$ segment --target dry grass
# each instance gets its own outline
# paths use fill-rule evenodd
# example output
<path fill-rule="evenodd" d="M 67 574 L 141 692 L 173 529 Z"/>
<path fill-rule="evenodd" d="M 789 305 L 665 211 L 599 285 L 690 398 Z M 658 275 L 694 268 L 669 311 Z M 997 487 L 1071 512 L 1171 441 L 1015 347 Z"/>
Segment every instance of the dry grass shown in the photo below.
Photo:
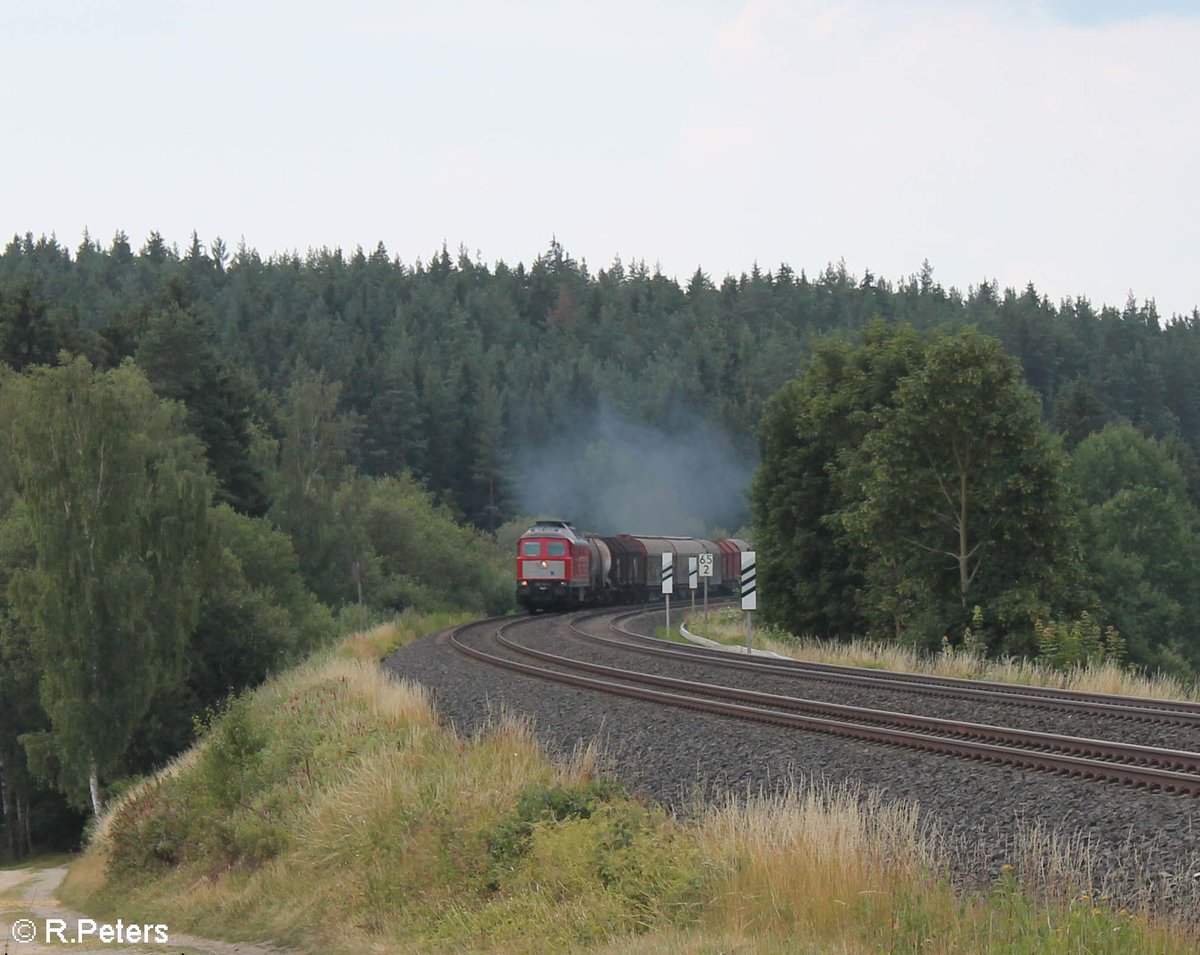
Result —
<path fill-rule="evenodd" d="M 337 650 L 338 655 L 366 661 L 379 661 L 401 647 L 406 646 L 423 636 L 449 627 L 458 626 L 474 619 L 474 615 L 461 613 L 421 614 L 406 610 L 393 620 L 370 629 L 350 634 L 339 643 Z"/>
<path fill-rule="evenodd" d="M 921 833 L 916 808 L 882 801 L 875 796 L 864 798 L 852 787 L 797 788 L 781 796 L 740 801 L 731 800 L 704 815 L 698 834 L 706 857 L 722 861 L 721 894 L 713 900 L 710 924 L 721 932 L 738 937 L 820 937 L 831 941 L 844 936 L 847 919 L 874 922 L 893 911 L 897 894 L 936 871 L 939 865 L 934 839 Z"/>
<path fill-rule="evenodd" d="M 1168 675 L 1149 676 L 1108 663 L 1077 667 L 1061 670 L 1031 660 L 1010 658 L 992 660 L 968 653 L 958 652 L 923 655 L 911 647 L 875 641 L 842 642 L 811 637 L 795 637 L 771 628 L 758 628 L 754 634 L 754 646 L 803 661 L 1027 685 L 1163 699 L 1200 701 L 1200 683 L 1187 683 Z M 697 616 L 688 621 L 689 631 L 731 645 L 743 645 L 745 637 L 741 611 L 726 609 L 710 613 L 706 624 Z"/>
<path fill-rule="evenodd" d="M 193 769 L 203 750 L 203 743 L 197 743 L 173 759 L 153 776 L 142 780 L 131 787 L 104 807 L 104 814 L 97 819 L 89 837 L 89 846 L 107 849 L 109 843 L 111 822 L 118 814 L 121 809 L 144 797 L 150 788 L 163 782 L 179 778 Z"/>
<path fill-rule="evenodd" d="M 947 876 L 949 846 L 937 831 L 924 827 L 914 806 L 884 801 L 853 786 L 798 786 L 778 797 L 728 801 L 700 816 L 695 832 L 704 857 L 712 861 L 712 896 L 699 930 L 681 933 L 691 951 L 999 953 L 1088 952 L 1193 952 L 1199 941 L 1188 926 L 1151 915 L 1147 905 L 1132 913 L 1107 907 L 1087 893 L 1093 878 L 1091 859 L 1079 840 L 1058 836 L 1032 826 L 1014 835 L 1001 879 L 979 892 L 954 892 Z M 640 952 L 670 951 L 669 939 L 650 937 Z"/>
<path fill-rule="evenodd" d="M 420 716 L 402 747 L 349 761 L 337 778 L 317 788 L 289 822 L 295 848 L 256 870 L 196 880 L 195 872 L 134 894 L 134 909 L 154 910 L 165 893 L 174 919 L 187 928 L 212 934 L 233 928 L 235 936 L 269 938 L 315 951 L 348 953 L 397 950 L 387 939 L 415 935 L 427 922 L 413 913 L 452 906 L 460 886 L 439 876 L 446 845 L 441 821 L 453 820 L 465 829 L 496 816 L 531 779 L 547 779 L 547 766 L 527 729 L 515 721 L 501 721 L 486 738 L 472 745 L 448 737 Z M 398 712 L 409 708 L 409 700 L 391 703 Z"/>
<path fill-rule="evenodd" d="M 582 749 L 568 765 L 554 764 L 541 752 L 527 723 L 501 715 L 488 732 L 466 741 L 439 724 L 423 690 L 387 677 L 359 652 L 395 639 L 391 631 L 359 638 L 271 681 L 248 700 L 248 720 L 267 742 L 256 762 L 256 786 L 232 810 L 219 810 L 205 789 L 214 783 L 209 754 L 200 746 L 112 807 L 62 890 L 68 903 L 95 914 L 166 921 L 177 931 L 237 939 L 268 939 L 313 952 L 503 951 L 709 952 L 1184 952 L 1192 949 L 1187 934 L 1078 902 L 1072 894 L 1086 876 L 1086 861 L 1035 833 L 1013 845 L 1013 880 L 981 894 L 963 896 L 948 886 L 940 837 L 921 828 L 916 810 L 843 788 L 797 786 L 784 796 L 727 801 L 684 822 L 620 796 L 605 796 L 589 815 L 541 816 L 518 837 L 511 825 L 532 785 L 586 792 L 595 775 L 596 752 Z M 250 851 L 269 829 L 272 849 L 244 861 L 214 853 L 207 842 L 215 829 L 227 833 L 223 851 Z M 146 870 L 111 866 L 139 838 L 149 864 Z M 154 854 L 164 839 L 176 846 L 174 862 L 156 866 Z M 493 852 L 498 832 L 513 845 L 505 856 Z"/>
<path fill-rule="evenodd" d="M 425 934 L 457 906 L 465 884 L 478 877 L 480 847 L 474 837 L 508 812 L 528 785 L 576 785 L 594 776 L 595 751 L 582 747 L 567 764 L 554 764 L 543 755 L 527 722 L 501 712 L 484 734 L 468 742 L 440 726 L 425 691 L 357 658 L 364 641 L 356 634 L 336 649 L 270 681 L 249 698 L 250 721 L 268 742 L 257 760 L 258 788 L 230 813 L 218 810 L 206 792 L 205 741 L 114 803 L 96 828 L 89 850 L 74 865 L 62 893 L 75 906 L 114 915 L 167 915 L 176 930 L 243 939 L 270 939 L 336 953 L 388 949 L 386 938 Z M 136 822 L 172 807 L 180 808 L 180 834 L 167 833 L 168 842 L 183 842 L 183 863 L 144 879 L 114 879 L 112 864 L 117 841 L 141 838 Z M 225 863 L 201 845 L 213 830 L 227 830 L 227 839 L 262 836 L 264 818 L 280 851 L 260 864 Z M 560 924 L 554 898 L 539 898 L 519 923 Z M 467 943 L 478 933 L 478 912 L 462 923 L 461 940 Z M 395 631 L 385 629 L 366 638 L 392 640 Z M 146 839 L 162 841 L 160 829 Z"/>

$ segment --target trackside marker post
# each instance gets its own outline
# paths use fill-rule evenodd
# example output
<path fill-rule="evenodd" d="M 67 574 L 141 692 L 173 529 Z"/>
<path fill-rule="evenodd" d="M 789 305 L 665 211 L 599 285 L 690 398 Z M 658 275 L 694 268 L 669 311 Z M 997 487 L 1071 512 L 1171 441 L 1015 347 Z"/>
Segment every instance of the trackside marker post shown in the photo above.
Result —
<path fill-rule="evenodd" d="M 700 554 L 698 560 L 698 576 L 703 579 L 704 594 L 703 603 L 703 614 L 705 622 L 707 622 L 708 584 L 709 578 L 713 577 L 713 555 L 710 553 Z"/>
<path fill-rule="evenodd" d="M 661 554 L 662 560 L 661 569 L 662 592 L 665 596 L 666 610 L 666 625 L 668 640 L 670 636 L 670 596 L 673 591 L 674 556 L 671 551 Z"/>
<path fill-rule="evenodd" d="M 692 556 L 688 558 L 689 572 L 689 588 L 691 599 L 691 611 L 694 616 L 695 604 L 695 592 L 697 588 L 698 568 L 697 557 Z"/>
<path fill-rule="evenodd" d="M 747 651 L 749 655 L 752 648 L 752 612 L 757 609 L 756 581 L 756 555 L 753 550 L 741 553 L 741 606 L 745 612 Z"/>

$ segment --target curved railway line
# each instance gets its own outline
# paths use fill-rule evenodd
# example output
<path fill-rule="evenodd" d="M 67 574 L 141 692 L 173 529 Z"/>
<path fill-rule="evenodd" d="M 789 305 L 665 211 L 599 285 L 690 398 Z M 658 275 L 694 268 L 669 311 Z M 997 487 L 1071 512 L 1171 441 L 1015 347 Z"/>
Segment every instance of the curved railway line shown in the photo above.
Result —
<path fill-rule="evenodd" d="M 586 632 L 573 625 L 572 631 L 590 641 L 619 647 L 624 650 L 719 666 L 869 687 L 918 691 L 925 694 L 1084 712 L 1136 720 L 1200 727 L 1200 703 L 1126 696 L 918 674 L 773 658 L 737 657 L 726 651 L 696 646 L 675 645 L 628 630 L 614 620 L 611 628 L 625 639 L 617 640 Z M 646 611 L 624 614 L 626 620 Z"/>
<path fill-rule="evenodd" d="M 523 646 L 509 635 L 531 618 L 490 620 L 459 627 L 450 636 L 450 644 L 459 652 L 487 664 L 545 680 L 654 703 L 827 734 L 1106 781 L 1182 795 L 1200 796 L 1200 753 L 957 721 L 812 700 L 682 679 L 593 663 Z M 974 681 L 761 658 L 737 658 L 724 651 L 673 645 L 629 631 L 619 624 L 648 612 L 644 608 L 631 612 L 592 612 L 567 617 L 572 632 L 585 639 L 633 651 L 721 667 L 895 688 L 1026 706 L 1074 707 L 1126 718 L 1181 723 L 1200 723 L 1200 706 L 1000 684 L 979 684 Z M 621 639 L 588 633 L 579 624 L 612 616 L 609 626 Z M 473 639 L 478 632 L 488 642 L 523 661 L 482 648 Z"/>

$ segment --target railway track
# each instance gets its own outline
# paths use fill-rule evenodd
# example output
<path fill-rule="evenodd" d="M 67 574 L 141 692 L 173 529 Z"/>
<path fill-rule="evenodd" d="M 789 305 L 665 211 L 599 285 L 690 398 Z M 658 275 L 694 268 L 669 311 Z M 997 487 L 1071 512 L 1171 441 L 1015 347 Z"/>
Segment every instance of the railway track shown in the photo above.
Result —
<path fill-rule="evenodd" d="M 677 707 L 816 732 L 1083 777 L 1116 782 L 1181 795 L 1200 796 L 1200 753 L 969 723 L 810 700 L 652 674 L 583 661 L 521 645 L 509 635 L 529 619 L 507 621 L 491 620 L 460 627 L 450 635 L 450 644 L 461 653 L 492 666 L 577 687 Z M 723 666 L 751 664 L 747 659 L 735 660 L 716 650 L 714 659 L 680 650 L 691 663 L 699 659 Z M 579 623 L 612 615 L 593 612 L 569 618 L 572 630 L 591 639 L 610 640 L 582 630 Z M 486 650 L 467 637 L 477 631 L 508 654 L 524 658 L 520 660 Z M 644 612 L 618 614 L 612 625 Z M 657 652 L 668 649 L 639 645 L 637 649 Z M 623 650 L 631 647 L 623 641 L 617 641 Z"/>
<path fill-rule="evenodd" d="M 659 657 L 777 675 L 801 676 L 808 679 L 861 686 L 912 691 L 933 695 L 1091 713 L 1134 720 L 1200 727 L 1200 703 L 1125 696 L 1013 684 L 997 683 L 793 660 L 735 656 L 726 651 L 696 646 L 684 646 L 639 634 L 620 626 L 621 621 L 646 614 L 645 609 L 621 614 L 609 627 L 622 636 L 619 640 L 584 631 L 573 623 L 571 630 L 586 640 Z"/>

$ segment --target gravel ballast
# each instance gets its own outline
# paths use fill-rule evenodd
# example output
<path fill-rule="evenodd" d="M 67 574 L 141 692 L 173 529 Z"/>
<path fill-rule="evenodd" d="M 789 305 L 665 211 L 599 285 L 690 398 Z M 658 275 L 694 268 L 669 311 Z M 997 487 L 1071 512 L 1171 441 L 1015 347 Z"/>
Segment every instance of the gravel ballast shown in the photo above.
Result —
<path fill-rule="evenodd" d="M 889 798 L 918 804 L 925 820 L 948 838 L 956 882 L 977 886 L 997 877 L 1003 863 L 1014 861 L 1012 845 L 1019 831 L 1035 826 L 1048 836 L 1081 841 L 1092 864 L 1092 888 L 1128 905 L 1144 901 L 1195 918 L 1200 894 L 1200 800 L 1136 790 L 1113 784 L 1077 779 L 743 721 L 606 695 L 523 676 L 466 658 L 441 639 L 427 637 L 391 655 L 384 663 L 394 674 L 427 686 L 442 717 L 464 734 L 472 734 L 502 709 L 528 717 L 544 746 L 557 757 L 569 756 L 580 743 L 599 742 L 605 770 L 638 794 L 685 813 L 701 799 L 782 791 L 797 780 L 852 782 Z M 953 718 L 1116 738 L 1111 725 L 1123 723 L 1136 741 L 1149 742 L 1146 725 L 1111 720 L 1066 726 L 1059 713 L 926 697 L 927 707 L 917 709 L 913 694 L 841 696 L 850 689 L 812 682 L 800 690 L 794 677 L 768 678 L 727 669 L 655 660 L 644 655 L 623 653 L 569 636 L 564 617 L 542 617 L 524 623 L 509 634 L 529 646 L 617 666 L 769 691 Z M 1153 744 L 1186 748 L 1177 735 Z M 1039 714 L 1028 724 L 1012 718 L 1018 712 Z"/>

